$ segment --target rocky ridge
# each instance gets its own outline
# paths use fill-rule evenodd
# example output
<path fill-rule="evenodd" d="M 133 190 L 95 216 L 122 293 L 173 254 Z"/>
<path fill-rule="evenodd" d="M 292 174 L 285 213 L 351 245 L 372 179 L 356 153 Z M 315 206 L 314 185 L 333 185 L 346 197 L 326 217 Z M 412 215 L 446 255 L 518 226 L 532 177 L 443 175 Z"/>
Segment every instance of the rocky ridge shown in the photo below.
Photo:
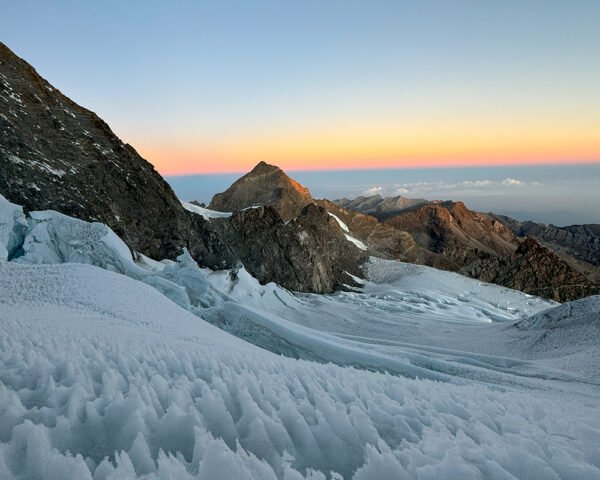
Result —
<path fill-rule="evenodd" d="M 489 215 L 501 222 L 511 230 L 517 237 L 531 237 L 536 239 L 553 250 L 567 254 L 598 267 L 600 266 L 600 224 L 573 225 L 569 226 L 561 227 L 528 221 L 521 222 L 506 216 L 498 215 L 491 213 Z"/>
<path fill-rule="evenodd" d="M 380 212 L 372 214 L 385 224 L 411 236 L 418 247 L 430 253 L 410 261 L 453 271 L 488 282 L 495 283 L 529 293 L 560 301 L 568 301 L 597 293 L 600 283 L 600 270 L 593 265 L 582 260 L 594 260 L 595 229 L 591 226 L 557 228 L 517 222 L 506 217 L 472 211 L 461 202 L 443 201 L 434 201 L 405 208 L 399 211 Z M 526 235 L 539 236 L 543 245 L 529 238 L 524 241 L 519 238 Z M 365 205 L 363 200 L 354 205 Z"/>
<path fill-rule="evenodd" d="M 406 209 L 383 222 L 399 230 L 409 232 L 418 244 L 431 252 L 442 255 L 454 263 L 454 269 L 458 270 L 464 265 L 482 256 L 492 255 L 496 256 L 508 255 L 514 252 L 516 248 L 516 238 L 512 232 L 500 222 L 486 215 L 469 210 L 462 202 L 434 202 Z"/>
<path fill-rule="evenodd" d="M 491 256 L 477 260 L 462 268 L 460 272 L 486 282 L 498 284 L 530 294 L 562 302 L 571 301 L 587 296 L 600 294 L 600 284 L 593 281 L 583 268 L 578 268 L 561 256 L 532 238 L 527 238 L 519 243 L 518 247 L 512 255 L 500 256 Z"/>
<path fill-rule="evenodd" d="M 174 258 L 185 246 L 202 265 L 221 268 L 235 264 L 232 254 L 203 220 L 186 212 L 167 183 L 130 145 L 124 144 L 96 114 L 76 104 L 47 82 L 26 62 L 0 42 L 0 193 L 13 202 L 29 210 L 51 209 L 80 219 L 105 223 L 133 249 L 154 258 Z"/>

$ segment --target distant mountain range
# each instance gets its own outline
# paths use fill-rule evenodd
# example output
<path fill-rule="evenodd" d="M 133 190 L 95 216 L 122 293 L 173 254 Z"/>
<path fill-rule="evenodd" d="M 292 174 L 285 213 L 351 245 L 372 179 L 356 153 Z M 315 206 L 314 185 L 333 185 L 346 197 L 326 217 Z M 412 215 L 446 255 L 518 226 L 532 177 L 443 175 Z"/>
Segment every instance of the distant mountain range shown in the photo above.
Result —
<path fill-rule="evenodd" d="M 425 202 L 420 199 L 402 209 L 375 209 L 373 216 L 385 224 L 406 232 L 410 233 L 419 246 L 446 259 L 447 263 L 431 261 L 432 257 L 425 264 L 454 271 L 483 280 L 559 301 L 567 301 L 600 292 L 600 279 L 598 265 L 600 225 L 561 227 L 547 226 L 530 222 L 521 222 L 502 216 L 471 211 L 461 202 Z M 345 199 L 337 201 L 342 205 L 353 205 L 358 209 L 364 206 L 365 210 L 373 211 L 372 205 L 393 205 L 399 197 L 392 197 L 386 203 L 378 196 L 361 198 L 359 202 L 351 203 Z M 410 199 L 402 199 L 408 205 Z"/>
<path fill-rule="evenodd" d="M 338 205 L 348 210 L 369 214 L 381 219 L 387 216 L 391 216 L 395 213 L 410 207 L 429 202 L 424 199 L 413 199 L 400 196 L 390 197 L 384 197 L 377 194 L 370 196 L 359 196 L 353 199 L 342 198 L 334 201 Z"/>
<path fill-rule="evenodd" d="M 274 282 L 294 291 L 325 293 L 357 287 L 362 265 L 372 256 L 426 265 L 455 272 L 560 301 L 600 293 L 599 253 L 600 225 L 554 227 L 471 211 L 462 202 L 433 202 L 422 199 L 374 196 L 332 201 L 314 199 L 308 189 L 286 175 L 280 168 L 263 162 L 212 199 L 207 209 L 184 207 L 161 176 L 132 147 L 123 143 L 98 116 L 70 100 L 38 75 L 32 67 L 0 43 L 0 194 L 29 210 L 51 209 L 85 220 L 105 223 L 127 243 L 134 255 L 138 252 L 157 259 L 175 258 L 185 246 L 199 265 L 217 269 L 243 266 L 262 283 Z M 211 215 L 211 211 L 228 212 L 232 215 Z"/>

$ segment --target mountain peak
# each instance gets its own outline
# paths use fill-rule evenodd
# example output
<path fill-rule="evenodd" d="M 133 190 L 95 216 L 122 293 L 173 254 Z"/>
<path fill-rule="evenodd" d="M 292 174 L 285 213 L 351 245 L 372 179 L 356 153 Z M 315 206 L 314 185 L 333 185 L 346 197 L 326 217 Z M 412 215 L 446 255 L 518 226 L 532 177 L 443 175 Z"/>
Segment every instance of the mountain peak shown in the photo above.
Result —
<path fill-rule="evenodd" d="M 220 211 L 238 211 L 251 207 L 268 205 L 274 207 L 283 220 L 287 221 L 296 217 L 305 206 L 314 202 L 308 189 L 290 177 L 277 166 L 261 161 L 248 173 L 236 181 L 224 192 L 215 195 L 210 203 L 209 208 Z"/>
<path fill-rule="evenodd" d="M 261 173 L 276 172 L 280 172 L 284 173 L 278 166 L 270 164 L 264 161 L 260 161 L 259 163 L 254 166 L 254 168 L 248 173 Z"/>

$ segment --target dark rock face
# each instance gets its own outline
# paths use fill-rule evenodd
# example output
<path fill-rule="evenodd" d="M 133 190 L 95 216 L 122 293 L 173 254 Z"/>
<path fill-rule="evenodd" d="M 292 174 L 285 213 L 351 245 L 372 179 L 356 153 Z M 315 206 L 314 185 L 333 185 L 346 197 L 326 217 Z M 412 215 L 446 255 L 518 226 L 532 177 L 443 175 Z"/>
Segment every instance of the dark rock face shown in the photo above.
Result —
<path fill-rule="evenodd" d="M 321 205 L 328 211 L 342 220 L 348 227 L 353 236 L 357 238 L 367 245 L 373 253 L 377 253 L 384 258 L 405 258 L 409 251 L 415 248 L 416 244 L 410 234 L 381 223 L 374 217 L 343 208 L 333 202 L 326 200 L 316 200 L 317 204 Z"/>
<path fill-rule="evenodd" d="M 31 66 L 0 43 L 0 192 L 9 200 L 30 210 L 52 209 L 80 219 L 103 222 L 111 228 L 133 249 L 154 258 L 174 258 L 184 246 L 203 265 L 219 268 L 233 264 L 231 253 L 201 218 L 193 217 L 183 209 L 170 187 L 146 160 L 140 157 L 131 146 L 123 143 L 97 115 L 73 102 L 41 77 Z"/>
<path fill-rule="evenodd" d="M 237 250 L 246 268 L 260 280 L 270 278 L 289 288 L 306 291 L 309 284 L 312 291 L 327 292 L 349 282 L 349 276 L 339 272 L 344 270 L 356 275 L 361 274 L 356 267 L 368 257 L 348 241 L 336 220 L 328 212 L 336 216 L 349 227 L 349 234 L 367 245 L 369 254 L 412 261 L 431 254 L 417 245 L 409 234 L 383 224 L 373 217 L 346 210 L 327 200 L 314 200 L 308 189 L 289 177 L 278 167 L 261 162 L 250 172 L 235 182 L 229 189 L 213 198 L 208 208 L 224 211 L 240 212 L 229 221 L 232 229 L 225 237 Z M 281 225 L 272 218 L 271 210 L 277 213 L 285 225 Z M 266 209 L 252 208 L 258 206 L 271 207 Z M 252 217 L 256 225 L 249 223 Z M 279 247 L 283 256 L 276 252 Z M 279 265 L 280 271 L 272 264 Z"/>
<path fill-rule="evenodd" d="M 231 245 L 247 270 L 262 283 L 273 281 L 292 290 L 308 292 L 329 293 L 346 285 L 356 285 L 349 274 L 363 276 L 360 267 L 367 259 L 367 255 L 346 239 L 343 232 L 335 220 L 322 207 L 309 203 L 294 219 L 286 224 L 274 207 L 268 206 L 248 209 L 238 212 L 228 219 L 217 219 L 213 220 L 216 229 L 227 244 Z"/>
<path fill-rule="evenodd" d="M 569 262 L 532 238 L 527 238 L 521 242 L 513 255 L 481 259 L 465 267 L 462 272 L 487 282 L 491 282 L 528 293 L 562 302 L 570 301 L 591 295 L 596 295 L 600 293 L 600 286 L 592 282 L 581 270 L 576 268 Z"/>
<path fill-rule="evenodd" d="M 565 253 L 595 266 L 600 266 L 600 224 L 575 225 L 563 227 L 558 227 L 554 225 L 547 225 L 529 221 L 521 222 L 505 216 L 490 214 L 513 231 L 516 236 L 521 237 L 531 237 L 536 239 L 545 245 L 559 252 Z"/>
<path fill-rule="evenodd" d="M 289 177 L 279 168 L 261 161 L 253 170 L 236 181 L 225 192 L 215 195 L 208 207 L 216 211 L 236 212 L 254 206 L 271 206 L 277 211 L 284 221 L 288 221 L 296 217 L 305 206 L 314 202 L 308 189 Z"/>
<path fill-rule="evenodd" d="M 413 199 L 400 196 L 390 197 L 383 197 L 378 194 L 370 196 L 360 196 L 354 199 L 349 199 L 345 198 L 334 200 L 337 205 L 348 210 L 371 215 L 381 220 L 382 218 L 391 216 L 407 208 L 422 204 L 429 203 L 426 199 Z"/>
<path fill-rule="evenodd" d="M 444 269 L 451 269 L 452 265 L 445 257 L 430 251 L 417 244 L 411 234 L 380 222 L 373 216 L 345 209 L 333 202 L 326 200 L 317 200 L 316 203 L 322 206 L 342 220 L 348 227 L 352 235 L 364 243 L 369 249 L 369 253 L 382 258 L 395 259 L 406 262 L 428 265 Z"/>

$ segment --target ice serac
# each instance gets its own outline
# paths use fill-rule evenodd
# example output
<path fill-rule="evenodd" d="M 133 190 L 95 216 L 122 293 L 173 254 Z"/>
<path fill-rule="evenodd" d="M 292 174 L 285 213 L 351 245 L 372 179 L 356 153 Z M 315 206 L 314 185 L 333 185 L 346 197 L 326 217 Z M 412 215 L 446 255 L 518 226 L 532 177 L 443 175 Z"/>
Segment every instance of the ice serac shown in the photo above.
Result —
<path fill-rule="evenodd" d="M 51 209 L 73 217 L 106 224 L 133 249 L 154 258 L 174 258 L 184 246 L 204 265 L 216 267 L 226 266 L 234 262 L 227 249 L 210 230 L 202 218 L 185 211 L 169 186 L 147 161 L 142 158 L 131 146 L 122 142 L 96 114 L 76 104 L 42 78 L 33 67 L 13 53 L 8 47 L 0 42 L 0 193 L 10 201 L 23 206 L 26 211 Z"/>
<path fill-rule="evenodd" d="M 22 207 L 9 202 L 0 194 L 0 261 L 5 260 L 10 260 L 23 243 L 25 232 L 27 229 L 27 222 Z"/>
<path fill-rule="evenodd" d="M 284 221 L 288 221 L 297 216 L 304 207 L 313 201 L 308 189 L 288 176 L 278 167 L 261 161 L 253 170 L 236 181 L 224 192 L 215 195 L 208 208 L 219 211 L 233 212 L 256 206 L 271 206 L 276 210 Z"/>

